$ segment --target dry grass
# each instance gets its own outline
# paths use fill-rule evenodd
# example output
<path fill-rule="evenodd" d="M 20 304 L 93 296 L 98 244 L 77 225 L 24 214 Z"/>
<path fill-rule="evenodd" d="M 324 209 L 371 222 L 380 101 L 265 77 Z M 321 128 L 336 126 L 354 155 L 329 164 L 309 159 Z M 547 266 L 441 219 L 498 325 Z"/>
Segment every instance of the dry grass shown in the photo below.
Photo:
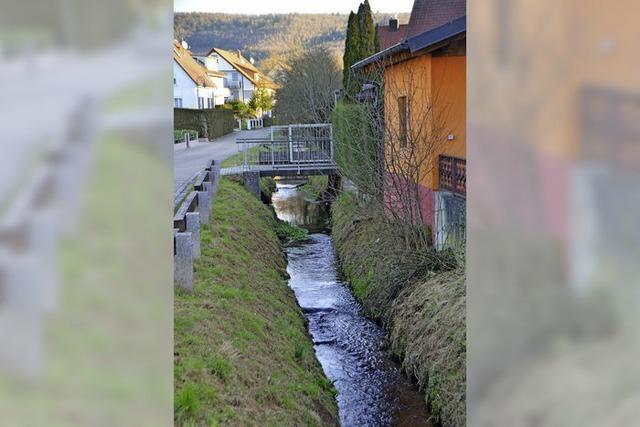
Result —
<path fill-rule="evenodd" d="M 292 292 L 286 283 L 286 261 L 274 229 L 275 219 L 272 212 L 239 184 L 223 180 L 214 203 L 211 226 L 202 226 L 202 257 L 196 264 L 195 289 L 192 294 L 177 292 L 175 298 L 175 420 L 177 425 L 336 425 L 338 421 L 333 387 L 325 377 L 314 355 L 311 340 L 307 333 L 305 321 Z"/>
<path fill-rule="evenodd" d="M 403 234 L 412 231 L 405 226 L 397 227 L 385 219 L 366 216 L 367 209 L 363 209 L 354 195 L 346 193 L 337 199 L 332 208 L 334 241 L 342 270 L 350 282 L 355 294 L 363 304 L 366 314 L 381 322 L 390 333 L 391 350 L 401 360 L 406 371 L 416 379 L 425 392 L 425 398 L 431 409 L 432 415 L 446 426 L 465 425 L 465 370 L 466 348 L 465 303 L 466 292 L 463 266 L 458 267 L 455 250 L 437 252 L 431 247 L 411 247 Z"/>
<path fill-rule="evenodd" d="M 466 287 L 464 271 L 456 270 L 430 275 L 405 287 L 394 301 L 389 314 L 391 351 L 402 360 L 403 366 L 408 373 L 417 379 L 419 385 L 426 390 L 426 397 L 432 412 L 438 415 L 443 425 L 459 426 L 465 424 L 465 408 L 466 330 L 465 319 Z"/>

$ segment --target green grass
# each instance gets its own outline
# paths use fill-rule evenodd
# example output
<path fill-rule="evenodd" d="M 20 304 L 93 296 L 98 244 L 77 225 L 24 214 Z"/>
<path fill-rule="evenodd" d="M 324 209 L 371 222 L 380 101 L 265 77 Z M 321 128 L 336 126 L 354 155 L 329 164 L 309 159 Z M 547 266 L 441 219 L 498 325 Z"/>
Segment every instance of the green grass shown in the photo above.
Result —
<path fill-rule="evenodd" d="M 277 235 L 280 240 L 286 243 L 300 242 L 308 240 L 308 230 L 296 226 L 284 221 L 278 221 L 275 230 Z"/>
<path fill-rule="evenodd" d="M 335 390 L 323 373 L 314 355 L 312 343 L 307 333 L 304 318 L 286 281 L 286 260 L 275 230 L 277 224 L 272 211 L 237 183 L 223 179 L 214 203 L 211 223 L 202 226 L 202 256 L 195 264 L 194 293 L 175 291 L 174 348 L 175 420 L 177 425 L 338 425 Z M 192 390 L 198 390 L 198 397 L 193 396 Z"/>
<path fill-rule="evenodd" d="M 221 168 L 226 168 L 240 166 L 244 164 L 245 154 L 244 152 L 239 152 L 222 161 Z M 255 146 L 248 149 L 247 155 L 249 159 L 253 159 L 257 158 L 259 152 L 261 147 Z"/>

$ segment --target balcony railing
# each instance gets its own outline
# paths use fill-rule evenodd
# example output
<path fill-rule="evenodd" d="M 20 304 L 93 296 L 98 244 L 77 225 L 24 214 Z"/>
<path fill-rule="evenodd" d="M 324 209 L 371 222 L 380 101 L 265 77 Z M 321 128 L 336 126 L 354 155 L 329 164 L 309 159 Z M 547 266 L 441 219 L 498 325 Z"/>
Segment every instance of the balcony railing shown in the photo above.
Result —
<path fill-rule="evenodd" d="M 466 197 L 466 160 L 454 157 L 440 155 L 439 158 L 439 184 L 440 190 L 445 190 Z"/>

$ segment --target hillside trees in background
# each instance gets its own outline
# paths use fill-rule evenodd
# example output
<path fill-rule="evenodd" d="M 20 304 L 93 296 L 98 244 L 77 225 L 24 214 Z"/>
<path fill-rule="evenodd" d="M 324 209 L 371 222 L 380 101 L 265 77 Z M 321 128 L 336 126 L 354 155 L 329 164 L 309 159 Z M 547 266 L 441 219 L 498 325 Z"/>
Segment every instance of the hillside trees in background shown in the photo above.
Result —
<path fill-rule="evenodd" d="M 341 72 L 335 56 L 328 48 L 319 47 L 299 55 L 290 61 L 290 66 L 283 70 L 279 83 L 281 87 L 277 93 L 277 101 L 274 112 L 280 124 L 302 123 L 329 123 L 335 102 L 333 93 L 340 88 L 342 83 Z"/>
<path fill-rule="evenodd" d="M 174 37 L 178 40 L 186 40 L 193 52 L 207 52 L 214 46 L 232 51 L 241 50 L 247 58 L 254 57 L 261 71 L 268 73 L 280 63 L 288 64 L 289 60 L 303 52 L 318 47 L 325 47 L 342 60 L 348 16 L 344 14 L 280 14 L 258 15 L 235 15 L 231 14 L 194 12 L 194 13 L 174 13 Z M 373 14 L 373 22 L 387 22 L 390 14 Z M 401 22 L 407 22 L 409 13 L 401 13 L 397 15 Z"/>
<path fill-rule="evenodd" d="M 377 32 L 373 22 L 373 15 L 368 0 L 363 1 L 359 6 L 357 14 L 351 12 L 348 23 L 343 60 L 344 67 L 343 74 L 344 89 L 349 99 L 353 98 L 359 89 L 358 83 L 352 75 L 351 66 L 359 61 L 372 55 L 376 52 L 376 46 Z"/>

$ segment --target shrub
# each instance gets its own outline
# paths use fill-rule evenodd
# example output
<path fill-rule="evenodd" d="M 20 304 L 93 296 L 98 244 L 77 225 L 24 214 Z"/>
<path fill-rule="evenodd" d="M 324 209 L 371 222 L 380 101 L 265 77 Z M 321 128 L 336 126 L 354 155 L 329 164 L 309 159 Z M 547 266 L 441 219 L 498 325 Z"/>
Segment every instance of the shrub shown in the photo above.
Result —
<path fill-rule="evenodd" d="M 188 129 L 177 129 L 175 130 L 174 131 L 174 142 L 176 143 L 183 142 L 184 140 L 184 134 L 187 133 L 190 135 L 190 140 L 194 140 L 198 138 L 198 133 L 196 130 Z"/>
<path fill-rule="evenodd" d="M 308 239 L 308 232 L 304 229 L 293 225 L 287 222 L 279 220 L 275 230 L 277 235 L 280 240 L 291 243 L 292 242 L 299 242 L 304 241 Z"/>

